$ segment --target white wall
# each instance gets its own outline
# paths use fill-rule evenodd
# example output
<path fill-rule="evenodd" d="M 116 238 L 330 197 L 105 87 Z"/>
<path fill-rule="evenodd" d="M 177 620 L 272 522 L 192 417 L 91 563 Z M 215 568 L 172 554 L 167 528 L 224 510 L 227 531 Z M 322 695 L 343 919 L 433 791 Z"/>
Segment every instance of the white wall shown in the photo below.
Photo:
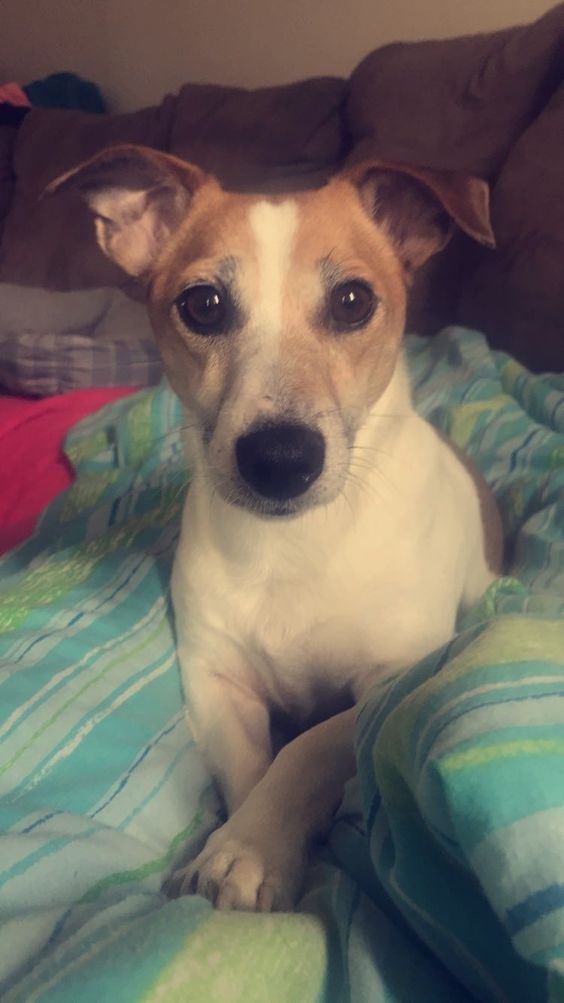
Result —
<path fill-rule="evenodd" d="M 98 82 L 114 110 L 127 110 L 153 103 L 188 80 L 251 86 L 282 83 L 302 77 L 327 74 L 347 75 L 368 51 L 387 42 L 487 31 L 512 24 L 534 20 L 553 5 L 547 0 L 97 0 L 95 0 L 0 0 L 0 78 L 26 82 L 58 70 L 71 70 Z"/>

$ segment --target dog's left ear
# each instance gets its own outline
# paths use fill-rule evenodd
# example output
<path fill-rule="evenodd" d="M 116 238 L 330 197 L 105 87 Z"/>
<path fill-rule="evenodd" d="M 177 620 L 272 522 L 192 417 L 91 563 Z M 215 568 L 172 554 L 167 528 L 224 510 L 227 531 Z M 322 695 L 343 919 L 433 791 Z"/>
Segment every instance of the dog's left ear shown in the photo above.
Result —
<path fill-rule="evenodd" d="M 440 172 L 396 162 L 372 161 L 358 164 L 343 174 L 357 188 L 364 207 L 378 225 L 382 227 L 393 244 L 406 272 L 410 273 L 420 267 L 430 256 L 443 248 L 450 238 L 455 224 L 475 240 L 489 247 L 496 247 L 489 215 L 489 187 L 485 181 L 469 175 L 452 172 Z"/>
<path fill-rule="evenodd" d="M 140 146 L 122 145 L 107 149 L 47 185 L 45 194 L 74 189 L 82 196 L 94 216 L 97 240 L 103 252 L 133 277 L 148 277 L 161 250 L 188 212 L 195 193 L 205 183 L 218 185 L 213 178 L 197 167 L 168 154 Z"/>

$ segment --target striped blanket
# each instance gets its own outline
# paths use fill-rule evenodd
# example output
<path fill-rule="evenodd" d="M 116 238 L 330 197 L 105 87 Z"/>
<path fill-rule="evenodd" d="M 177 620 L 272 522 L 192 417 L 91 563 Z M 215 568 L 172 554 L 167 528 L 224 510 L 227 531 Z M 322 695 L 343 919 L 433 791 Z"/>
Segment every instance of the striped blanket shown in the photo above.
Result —
<path fill-rule="evenodd" d="M 184 722 L 170 613 L 168 582 L 186 479 L 179 441 L 180 410 L 165 385 L 120 401 L 79 424 L 68 439 L 68 455 L 79 473 L 75 485 L 49 507 L 35 536 L 0 563 L 0 998 L 6 1003 L 93 1001 L 292 1003 L 456 1003 L 471 1000 L 563 1001 L 564 992 L 564 378 L 531 375 L 472 332 L 449 328 L 431 341 L 408 338 L 408 355 L 418 407 L 474 457 L 495 489 L 506 526 L 511 576 L 498 581 L 462 621 L 455 639 L 391 685 L 376 687 L 362 706 L 357 723 L 358 778 L 349 784 L 327 844 L 316 854 L 297 913 L 266 916 L 216 912 L 198 896 L 167 902 L 159 888 L 172 867 L 195 853 L 220 818 L 218 798 Z"/>

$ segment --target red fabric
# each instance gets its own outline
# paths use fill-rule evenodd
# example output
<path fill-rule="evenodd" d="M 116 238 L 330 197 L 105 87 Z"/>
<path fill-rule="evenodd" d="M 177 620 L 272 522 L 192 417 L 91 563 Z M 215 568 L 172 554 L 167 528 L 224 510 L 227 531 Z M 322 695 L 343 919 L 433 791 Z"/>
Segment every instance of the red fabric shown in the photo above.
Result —
<path fill-rule="evenodd" d="M 7 103 L 13 106 L 20 107 L 31 107 L 31 103 L 23 89 L 16 82 L 11 82 L 0 85 L 0 103 Z"/>
<path fill-rule="evenodd" d="M 36 401 L 19 398 L 0 397 L 0 553 L 9 550 L 30 535 L 41 512 L 52 499 L 71 484 L 74 478 L 72 468 L 64 456 L 62 445 L 68 430 L 80 419 L 119 397 L 135 392 L 135 388 L 114 388 L 110 389 L 86 389 Z"/>

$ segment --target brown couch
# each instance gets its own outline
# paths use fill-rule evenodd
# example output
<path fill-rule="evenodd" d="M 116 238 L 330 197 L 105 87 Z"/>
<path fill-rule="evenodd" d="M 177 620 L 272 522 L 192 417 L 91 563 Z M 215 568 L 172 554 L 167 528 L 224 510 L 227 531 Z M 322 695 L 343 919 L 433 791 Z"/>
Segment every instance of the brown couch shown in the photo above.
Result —
<path fill-rule="evenodd" d="M 534 24 L 480 36 L 388 46 L 371 52 L 347 80 L 324 78 L 255 91 L 189 84 L 156 107 L 128 114 L 98 116 L 66 111 L 31 110 L 19 130 L 0 128 L 0 282 L 60 291 L 118 286 L 134 296 L 140 294 L 97 250 L 87 215 L 73 194 L 40 200 L 42 189 L 53 177 L 104 147 L 117 142 L 137 142 L 175 153 L 216 174 L 232 189 L 288 190 L 319 185 L 346 162 L 372 156 L 408 161 L 441 169 L 469 171 L 489 179 L 492 187 L 492 217 L 498 245 L 495 252 L 476 247 L 459 235 L 418 280 L 411 305 L 410 328 L 427 333 L 448 322 L 461 322 L 484 331 L 493 345 L 507 350 L 534 369 L 564 370 L 564 5 L 560 3 Z"/>

